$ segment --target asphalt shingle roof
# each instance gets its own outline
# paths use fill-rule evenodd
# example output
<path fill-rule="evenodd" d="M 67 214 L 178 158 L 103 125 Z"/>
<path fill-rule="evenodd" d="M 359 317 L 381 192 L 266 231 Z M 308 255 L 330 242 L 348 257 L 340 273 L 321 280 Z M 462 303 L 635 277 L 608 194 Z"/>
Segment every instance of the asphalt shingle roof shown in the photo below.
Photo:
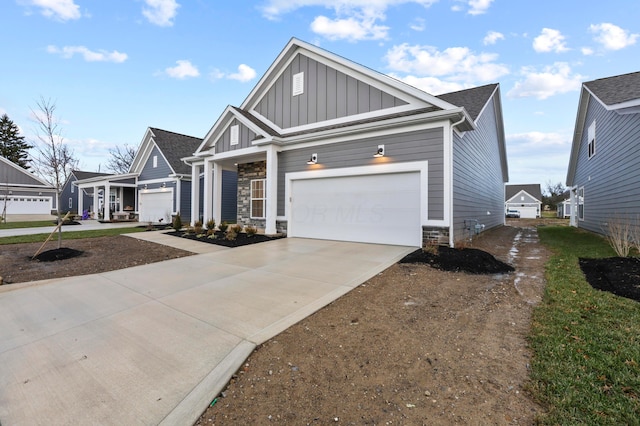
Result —
<path fill-rule="evenodd" d="M 640 72 L 631 73 L 599 79 L 584 83 L 585 86 L 593 93 L 605 104 L 609 106 L 637 99 L 640 99 Z"/>
<path fill-rule="evenodd" d="M 540 184 L 526 184 L 522 185 L 505 185 L 505 200 L 509 200 L 518 193 L 523 190 L 538 200 L 542 200 L 541 188 Z"/>
<path fill-rule="evenodd" d="M 458 107 L 464 107 L 471 118 L 475 121 L 493 93 L 498 85 L 496 84 L 490 84 L 469 89 L 443 94 L 436 96 L 439 98 Z"/>
<path fill-rule="evenodd" d="M 107 173 L 90 172 L 86 171 L 75 170 L 71 172 L 75 175 L 75 176 L 77 180 L 81 180 L 88 179 L 96 177 L 105 176 L 110 176 L 113 174 Z"/>
<path fill-rule="evenodd" d="M 155 136 L 153 139 L 156 144 L 163 154 L 173 169 L 177 174 L 191 174 L 191 167 L 180 160 L 182 158 L 192 156 L 203 140 L 200 138 L 180 134 L 156 128 L 149 128 Z"/>

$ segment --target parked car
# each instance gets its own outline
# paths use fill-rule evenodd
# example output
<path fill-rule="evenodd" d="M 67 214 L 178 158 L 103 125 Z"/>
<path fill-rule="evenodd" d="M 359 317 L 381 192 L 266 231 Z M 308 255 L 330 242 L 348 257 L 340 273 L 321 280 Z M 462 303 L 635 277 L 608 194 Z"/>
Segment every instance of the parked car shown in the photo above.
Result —
<path fill-rule="evenodd" d="M 509 218 L 520 218 L 520 213 L 518 210 L 512 209 L 507 209 L 506 213 L 506 217 Z"/>

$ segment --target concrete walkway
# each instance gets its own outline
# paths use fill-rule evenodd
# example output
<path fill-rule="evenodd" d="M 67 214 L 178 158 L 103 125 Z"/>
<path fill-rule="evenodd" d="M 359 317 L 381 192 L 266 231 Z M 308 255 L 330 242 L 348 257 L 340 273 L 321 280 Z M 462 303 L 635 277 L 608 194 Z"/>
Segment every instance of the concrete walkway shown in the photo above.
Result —
<path fill-rule="evenodd" d="M 87 220 L 83 221 L 80 221 L 80 225 L 65 225 L 61 228 L 63 232 L 74 231 L 79 231 L 96 230 L 101 229 L 134 227 L 143 225 L 145 225 L 137 222 L 101 223 L 96 220 Z M 4 229 L 0 229 L 0 237 L 27 235 L 38 234 L 50 234 L 56 227 L 55 223 L 50 226 L 29 228 Z"/>
<path fill-rule="evenodd" d="M 255 347 L 341 296 L 394 263 L 415 248 L 288 238 L 234 249 L 216 248 L 213 252 L 101 274 L 44 281 L 2 290 L 0 296 L 0 423 L 4 425 L 108 424 L 113 425 L 191 425 L 217 395 Z M 162 238 L 161 232 L 139 233 L 146 238 Z"/>

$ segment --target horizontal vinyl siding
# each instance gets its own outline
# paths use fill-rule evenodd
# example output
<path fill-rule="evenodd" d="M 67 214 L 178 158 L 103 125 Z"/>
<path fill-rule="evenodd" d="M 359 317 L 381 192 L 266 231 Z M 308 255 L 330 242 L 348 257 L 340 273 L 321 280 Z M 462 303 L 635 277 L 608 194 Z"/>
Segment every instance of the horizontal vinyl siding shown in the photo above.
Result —
<path fill-rule="evenodd" d="M 164 158 L 155 144 L 154 147 L 139 176 L 140 181 L 156 179 L 166 178 L 173 173 L 170 167 L 166 162 Z M 157 167 L 153 169 L 153 157 L 157 155 Z"/>
<path fill-rule="evenodd" d="M 579 227 L 598 233 L 606 233 L 606 224 L 615 219 L 628 218 L 634 223 L 640 214 L 640 141 L 640 114 L 619 115 L 615 112 L 608 111 L 592 97 L 589 102 L 577 163 L 575 183 L 578 188 L 584 187 L 585 198 L 584 209 L 584 220 L 577 220 Z M 588 159 L 588 128 L 595 119 L 595 128 L 596 148 L 594 157 Z"/>
<path fill-rule="evenodd" d="M 329 169 L 355 167 L 369 165 L 419 161 L 428 160 L 428 214 L 430 220 L 442 220 L 444 216 L 443 200 L 444 192 L 443 167 L 443 132 L 442 128 L 426 130 L 344 142 L 334 144 L 283 152 L 279 154 L 278 199 L 278 215 L 284 215 L 285 209 L 285 173 L 313 170 L 306 162 L 314 152 L 318 154 L 318 163 L 324 169 Z M 381 160 L 372 158 L 379 144 L 385 144 L 385 157 Z"/>
<path fill-rule="evenodd" d="M 324 64 L 299 54 L 283 72 L 255 108 L 257 112 L 281 128 L 285 129 L 369 112 L 406 104 L 406 102 L 358 80 Z M 304 92 L 296 96 L 292 96 L 292 81 L 293 75 L 304 72 Z"/>
<path fill-rule="evenodd" d="M 454 240 L 459 240 L 467 236 L 464 226 L 464 221 L 468 219 L 475 219 L 487 229 L 500 225 L 504 223 L 504 189 L 503 172 L 501 164 L 494 107 L 491 102 L 478 120 L 476 130 L 467 132 L 462 137 L 454 133 L 453 158 L 453 212 Z"/>

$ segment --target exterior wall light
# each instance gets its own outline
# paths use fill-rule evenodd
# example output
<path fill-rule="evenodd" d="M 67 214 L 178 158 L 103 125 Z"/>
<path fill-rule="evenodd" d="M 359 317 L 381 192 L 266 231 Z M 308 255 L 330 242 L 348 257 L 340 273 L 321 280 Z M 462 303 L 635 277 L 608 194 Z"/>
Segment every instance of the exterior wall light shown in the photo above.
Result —
<path fill-rule="evenodd" d="M 373 156 L 377 158 L 385 156 L 384 155 L 384 145 L 378 145 L 378 149 L 377 150 Z"/>
<path fill-rule="evenodd" d="M 308 165 L 312 165 L 317 164 L 318 158 L 318 157 L 317 153 L 313 153 L 310 158 L 307 162 Z"/>

